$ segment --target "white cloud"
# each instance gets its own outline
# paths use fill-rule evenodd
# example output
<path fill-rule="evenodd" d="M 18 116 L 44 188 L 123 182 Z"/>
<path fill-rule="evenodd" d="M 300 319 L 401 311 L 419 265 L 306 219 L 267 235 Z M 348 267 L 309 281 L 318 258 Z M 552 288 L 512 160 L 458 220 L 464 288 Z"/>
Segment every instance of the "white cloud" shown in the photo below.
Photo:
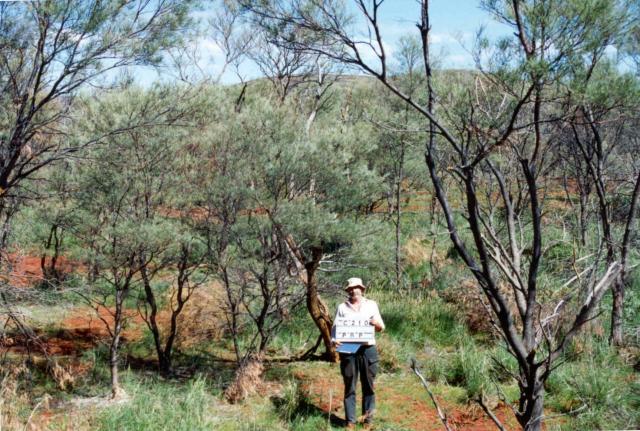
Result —
<path fill-rule="evenodd" d="M 365 63 L 371 66 L 376 70 L 379 70 L 380 62 L 376 52 L 378 49 L 377 45 L 373 43 L 376 49 L 375 52 L 373 48 L 365 44 L 360 44 L 358 47 L 360 51 L 360 54 Z M 396 51 L 395 47 L 391 44 L 384 41 L 382 42 L 385 53 L 385 56 L 388 62 L 393 58 L 394 54 Z"/>
<path fill-rule="evenodd" d="M 224 53 L 216 41 L 212 39 L 208 38 L 206 39 L 200 40 L 197 47 L 199 52 L 204 56 L 213 59 L 217 64 L 218 60 L 224 60 Z"/>
<path fill-rule="evenodd" d="M 607 45 L 605 49 L 605 55 L 612 58 L 618 55 L 618 50 L 616 46 L 612 45 Z"/>
<path fill-rule="evenodd" d="M 451 44 L 458 43 L 457 39 L 452 35 L 448 33 L 434 33 L 430 35 L 430 37 L 431 43 L 436 44 L 442 45 L 443 44 Z"/>
<path fill-rule="evenodd" d="M 449 32 L 437 32 L 431 34 L 430 37 L 431 42 L 435 45 L 450 45 L 457 46 L 469 44 L 473 39 L 474 35 L 469 32 L 457 32 L 453 33 Z"/>

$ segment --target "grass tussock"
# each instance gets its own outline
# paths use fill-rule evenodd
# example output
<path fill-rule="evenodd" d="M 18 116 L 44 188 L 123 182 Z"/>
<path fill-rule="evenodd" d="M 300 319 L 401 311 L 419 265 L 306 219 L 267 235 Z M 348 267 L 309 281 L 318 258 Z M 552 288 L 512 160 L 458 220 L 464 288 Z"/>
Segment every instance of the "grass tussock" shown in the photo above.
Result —
<path fill-rule="evenodd" d="M 469 336 L 464 326 L 455 314 L 455 309 L 450 305 L 445 303 L 435 294 L 427 293 L 411 294 L 399 299 L 390 292 L 377 292 L 375 299 L 380 305 L 386 326 L 388 336 L 397 340 L 405 347 L 404 351 L 414 351 L 431 345 L 441 347 L 452 345 L 461 338 Z"/>
<path fill-rule="evenodd" d="M 571 419 L 562 424 L 561 429 L 640 429 L 640 379 L 629 367 L 624 364 L 614 350 L 607 345 L 605 340 L 599 342 L 593 340 L 588 347 L 593 355 L 565 363 L 553 373 L 547 383 L 548 407 Z"/>
<path fill-rule="evenodd" d="M 334 416 L 323 411 L 316 406 L 303 389 L 299 381 L 295 379 L 289 379 L 284 386 L 280 396 L 274 398 L 273 401 L 275 408 L 281 418 L 288 426 L 285 428 L 281 425 L 281 429 L 288 429 L 294 431 L 329 431 L 342 428 L 343 423 Z"/>
<path fill-rule="evenodd" d="M 231 403 L 236 403 L 245 399 L 249 396 L 258 392 L 263 385 L 262 376 L 264 372 L 264 366 L 261 357 L 249 357 L 237 370 L 233 382 L 225 389 L 224 394 L 225 399 Z"/>
<path fill-rule="evenodd" d="M 134 430 L 164 430 L 168 429 L 181 430 L 208 430 L 215 429 L 215 418 L 208 415 L 208 407 L 214 401 L 207 385 L 207 381 L 203 378 L 196 378 L 183 385 L 167 383 L 154 379 L 141 381 L 127 385 L 127 391 L 131 396 L 131 401 L 104 409 L 97 418 L 96 429 L 105 431 L 110 430 L 119 430 L 123 431 Z"/>

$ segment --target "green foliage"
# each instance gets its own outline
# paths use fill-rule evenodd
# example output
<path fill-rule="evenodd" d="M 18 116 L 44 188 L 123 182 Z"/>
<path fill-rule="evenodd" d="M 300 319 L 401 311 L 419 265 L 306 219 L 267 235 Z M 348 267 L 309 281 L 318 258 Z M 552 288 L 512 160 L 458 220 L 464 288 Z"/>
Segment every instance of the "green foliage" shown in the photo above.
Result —
<path fill-rule="evenodd" d="M 405 274 L 410 287 L 413 288 L 420 288 L 422 281 L 430 279 L 431 273 L 431 269 L 430 265 L 428 261 L 424 261 L 416 265 L 409 265 L 405 266 Z"/>
<path fill-rule="evenodd" d="M 450 384 L 464 387 L 469 399 L 475 399 L 488 390 L 491 386 L 491 382 L 489 379 L 489 358 L 472 343 L 464 343 L 459 345 L 456 352 L 449 360 L 449 364 L 445 372 L 446 381 Z"/>
<path fill-rule="evenodd" d="M 504 369 L 511 369 L 512 373 L 518 370 L 514 359 L 499 348 L 490 351 L 484 349 L 470 338 L 466 338 L 457 341 L 455 345 L 443 350 L 431 350 L 429 355 L 424 361 L 425 372 L 429 380 L 448 385 L 459 387 L 463 392 L 461 402 L 469 402 L 477 399 L 482 395 L 495 394 L 497 385 L 501 383 L 506 384 L 512 383 L 511 375 L 504 373 Z M 510 398 L 516 400 L 517 396 Z"/>
<path fill-rule="evenodd" d="M 373 217 L 359 218 L 351 222 L 353 229 L 348 235 L 352 242 L 346 247 L 339 251 L 338 257 L 346 263 L 351 265 L 355 268 L 334 273 L 322 274 L 323 278 L 336 285 L 343 286 L 347 277 L 361 277 L 371 287 L 377 291 L 383 291 L 388 290 L 392 282 L 393 250 L 390 246 L 392 239 L 392 230 L 388 223 Z"/>
<path fill-rule="evenodd" d="M 394 294 L 389 292 L 378 292 L 375 297 L 380 306 L 388 334 L 401 341 L 404 345 L 413 349 L 420 348 L 427 345 L 446 346 L 455 345 L 455 342 L 468 336 L 467 331 L 456 315 L 454 309 L 437 297 L 423 296 L 419 293 L 410 295 L 400 300 L 393 298 Z"/>
<path fill-rule="evenodd" d="M 627 281 L 628 285 L 625 299 L 626 303 L 625 308 L 625 326 L 627 333 L 627 339 L 631 345 L 640 346 L 640 337 L 638 333 L 638 328 L 640 328 L 640 272 L 636 267 L 627 275 Z"/>
<path fill-rule="evenodd" d="M 318 336 L 317 329 L 305 307 L 301 305 L 291 310 L 287 319 L 285 319 L 280 329 L 275 335 L 270 347 L 281 355 L 290 356 L 298 354 L 314 345 Z"/>
<path fill-rule="evenodd" d="M 288 380 L 283 389 L 281 398 L 277 399 L 275 405 L 285 421 L 289 422 L 298 415 L 303 412 L 300 411 L 303 407 L 305 401 L 305 397 L 300 388 L 296 380 Z"/>
<path fill-rule="evenodd" d="M 220 299 L 229 311 L 234 304 L 238 319 L 238 338 L 199 348 L 208 357 L 219 349 L 226 358 L 236 340 L 242 353 L 255 348 L 255 339 L 273 329 L 263 345 L 268 356 L 293 355 L 313 345 L 318 334 L 303 306 L 303 290 L 284 238 L 293 240 L 305 254 L 318 246 L 324 253 L 319 279 L 323 297 L 338 300 L 346 274 L 365 278 L 370 296 L 378 301 L 388 330 L 379 338 L 381 372 L 399 375 L 410 357 L 424 358 L 428 378 L 455 388 L 457 402 L 468 402 L 500 386 L 512 403 L 520 396 L 512 378 L 519 366 L 499 344 L 485 345 L 469 334 L 456 308 L 436 295 L 458 283 L 466 270 L 457 249 L 451 247 L 443 221 L 407 211 L 398 219 L 377 210 L 402 206 L 394 192 L 423 191 L 428 178 L 424 169 L 425 119 L 379 85 L 364 81 L 343 85 L 308 129 L 305 96 L 301 91 L 284 100 L 275 100 L 259 81 L 250 85 L 244 100 L 237 100 L 238 88 L 160 86 L 144 89 L 124 85 L 117 94 L 97 91 L 71 101 L 70 130 L 64 130 L 65 144 L 80 147 L 91 142 L 79 158 L 58 165 L 46 173 L 44 190 L 52 198 L 24 210 L 13 236 L 17 245 L 46 255 L 52 252 L 45 246 L 52 225 L 68 228 L 62 253 L 82 260 L 99 277 L 85 288 L 79 277 L 65 282 L 109 306 L 127 274 L 134 289 L 141 286 L 137 258 L 148 257 L 159 280 L 150 281 L 160 307 L 167 307 L 178 255 L 185 247 L 192 251 L 197 280 L 229 281 Z M 625 19 L 617 3 L 604 0 L 522 1 L 522 39 L 510 35 L 492 44 L 480 34 L 476 55 L 484 71 L 436 72 L 435 79 L 439 118 L 463 144 L 459 151 L 447 151 L 437 135 L 438 169 L 443 177 L 462 241 L 473 247 L 460 182 L 476 149 L 480 157 L 473 165 L 485 240 L 494 255 L 508 255 L 507 218 L 486 160 L 502 171 L 517 211 L 516 246 L 524 251 L 515 273 L 524 280 L 531 261 L 531 216 L 527 210 L 526 184 L 519 172 L 521 162 L 530 161 L 540 182 L 539 196 L 544 202 L 543 257 L 537 280 L 541 310 L 567 292 L 556 291 L 575 271 L 574 260 L 597 249 L 596 218 L 589 212 L 589 243 L 578 250 L 564 224 L 570 213 L 555 196 L 559 162 L 550 143 L 564 144 L 565 113 L 585 104 L 595 108 L 598 126 L 609 123 L 609 111 L 622 118 L 635 116 L 618 108 L 630 106 L 640 93 L 637 77 L 621 72 L 615 60 L 600 61 L 617 42 L 617 23 Z M 565 353 L 566 364 L 550 374 L 547 399 L 552 410 L 566 414 L 586 405 L 568 424 L 574 428 L 631 427 L 638 425 L 638 384 L 631 371 L 593 335 L 574 340 Z M 76 29 L 60 33 L 64 47 L 75 46 L 68 34 L 86 33 L 95 36 L 78 46 L 80 57 L 91 57 L 77 77 L 98 74 L 104 65 L 90 50 L 109 45 L 108 52 L 133 63 L 157 63 L 162 49 L 177 43 L 188 6 L 168 1 L 175 13 L 159 16 L 161 22 L 129 40 L 136 9 L 107 2 L 91 9 L 88 2 L 65 10 L 64 3 L 41 6 L 54 23 L 70 9 Z M 110 407 L 99 415 L 100 429 L 210 429 L 219 426 L 207 412 L 215 400 L 202 377 L 185 383 L 131 378 L 124 383 L 133 400 L 128 404 Z M 230 429 L 331 429 L 330 419 L 306 397 L 299 382 L 289 380 L 275 403 L 277 417 L 241 424 L 228 420 Z M 444 267 L 436 274 L 425 259 L 404 266 L 405 290 L 395 287 L 393 261 L 394 223 L 401 224 L 402 241 L 433 233 Z M 420 47 L 415 39 L 402 38 L 392 81 L 416 103 L 427 104 Z M 606 175 L 616 176 L 618 166 L 634 165 L 634 134 L 613 128 L 605 133 L 606 151 L 616 163 L 606 167 Z M 541 154 L 530 154 L 533 137 L 531 97 L 518 98 L 533 83 L 542 103 Z M 618 236 L 631 198 L 626 184 L 608 202 Z M 85 355 L 94 365 L 87 382 L 107 382 L 107 348 L 100 347 Z M 638 330 L 638 275 L 630 273 L 627 315 L 628 333 Z M 486 0 L 483 5 L 501 20 L 514 24 L 511 2 Z M 21 20 L 0 22 L 7 35 L 36 34 L 26 15 Z M 154 350 L 150 334 L 124 348 L 130 353 L 147 358 Z M 0 138 L 5 143 L 17 110 L 0 108 Z M 127 309 L 142 304 L 147 296 L 140 289 L 124 301 Z M 533 54 L 523 52 L 521 39 L 540 42 Z M 499 286 L 505 280 L 493 259 L 491 264 Z M 87 385 L 78 393 L 95 394 L 104 388 Z M 516 131 L 499 139 L 512 120 Z M 3 94 L 4 108 L 16 102 Z M 522 112 L 510 118 L 521 100 Z M 228 369 L 217 376 L 230 381 Z M 426 279 L 435 294 L 423 290 Z M 63 78 L 63 86 L 77 75 Z"/>
<path fill-rule="evenodd" d="M 3 153 L 12 162 L 5 165 L 2 172 L 3 193 L 10 187 L 17 188 L 56 161 L 66 162 L 70 154 L 96 142 L 77 132 L 75 127 L 82 117 L 79 113 L 82 103 L 76 100 L 81 88 L 94 84 L 101 78 L 100 87 L 112 88 L 116 80 L 107 73 L 130 66 L 160 64 L 163 58 L 163 52 L 181 44 L 191 21 L 189 14 L 194 2 L 169 1 L 157 3 L 139 1 L 126 2 L 108 1 L 97 4 L 80 0 L 66 0 L 34 4 L 18 3 L 2 6 L 0 21 L 0 51 L 4 60 L 0 66 L 0 85 L 4 89 L 0 95 L 0 143 Z M 21 198 L 12 200 L 18 205 L 26 198 L 38 195 L 29 185 L 20 191 Z M 41 42 L 32 44 L 35 37 Z"/>
<path fill-rule="evenodd" d="M 561 274 L 567 271 L 571 266 L 572 259 L 574 259 L 576 251 L 575 249 L 575 245 L 567 242 L 557 241 L 559 242 L 554 243 L 546 249 L 544 264 L 545 266 L 545 270 L 550 274 Z"/>

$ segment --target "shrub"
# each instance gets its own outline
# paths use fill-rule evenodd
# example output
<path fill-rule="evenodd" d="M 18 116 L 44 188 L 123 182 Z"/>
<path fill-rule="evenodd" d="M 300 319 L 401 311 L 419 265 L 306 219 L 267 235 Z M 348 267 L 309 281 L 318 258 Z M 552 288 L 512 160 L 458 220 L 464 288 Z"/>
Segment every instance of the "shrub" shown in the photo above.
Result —
<path fill-rule="evenodd" d="M 20 383 L 30 373 L 25 365 L 15 365 L 4 362 L 2 373 L 0 376 L 0 423 L 9 429 L 26 429 L 25 423 L 25 419 L 31 407 L 31 401 L 27 393 L 21 390 Z"/>
<path fill-rule="evenodd" d="M 401 367 L 402 346 L 395 340 L 388 337 L 384 336 L 378 338 L 377 344 L 377 348 L 379 355 L 379 365 L 383 371 L 392 372 L 398 371 Z"/>

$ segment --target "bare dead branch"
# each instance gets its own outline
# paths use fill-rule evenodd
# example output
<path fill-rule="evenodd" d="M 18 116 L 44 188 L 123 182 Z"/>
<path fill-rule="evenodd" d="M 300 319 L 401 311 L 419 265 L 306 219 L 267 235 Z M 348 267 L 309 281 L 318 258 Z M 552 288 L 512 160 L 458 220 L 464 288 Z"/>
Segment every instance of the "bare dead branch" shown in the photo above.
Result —
<path fill-rule="evenodd" d="M 411 364 L 411 368 L 421 381 L 423 386 L 427 392 L 437 411 L 437 413 L 444 427 L 447 431 L 451 431 L 451 427 L 450 427 L 446 413 L 442 410 L 429 386 L 429 384 L 421 373 L 418 367 L 416 359 L 412 359 Z"/>

